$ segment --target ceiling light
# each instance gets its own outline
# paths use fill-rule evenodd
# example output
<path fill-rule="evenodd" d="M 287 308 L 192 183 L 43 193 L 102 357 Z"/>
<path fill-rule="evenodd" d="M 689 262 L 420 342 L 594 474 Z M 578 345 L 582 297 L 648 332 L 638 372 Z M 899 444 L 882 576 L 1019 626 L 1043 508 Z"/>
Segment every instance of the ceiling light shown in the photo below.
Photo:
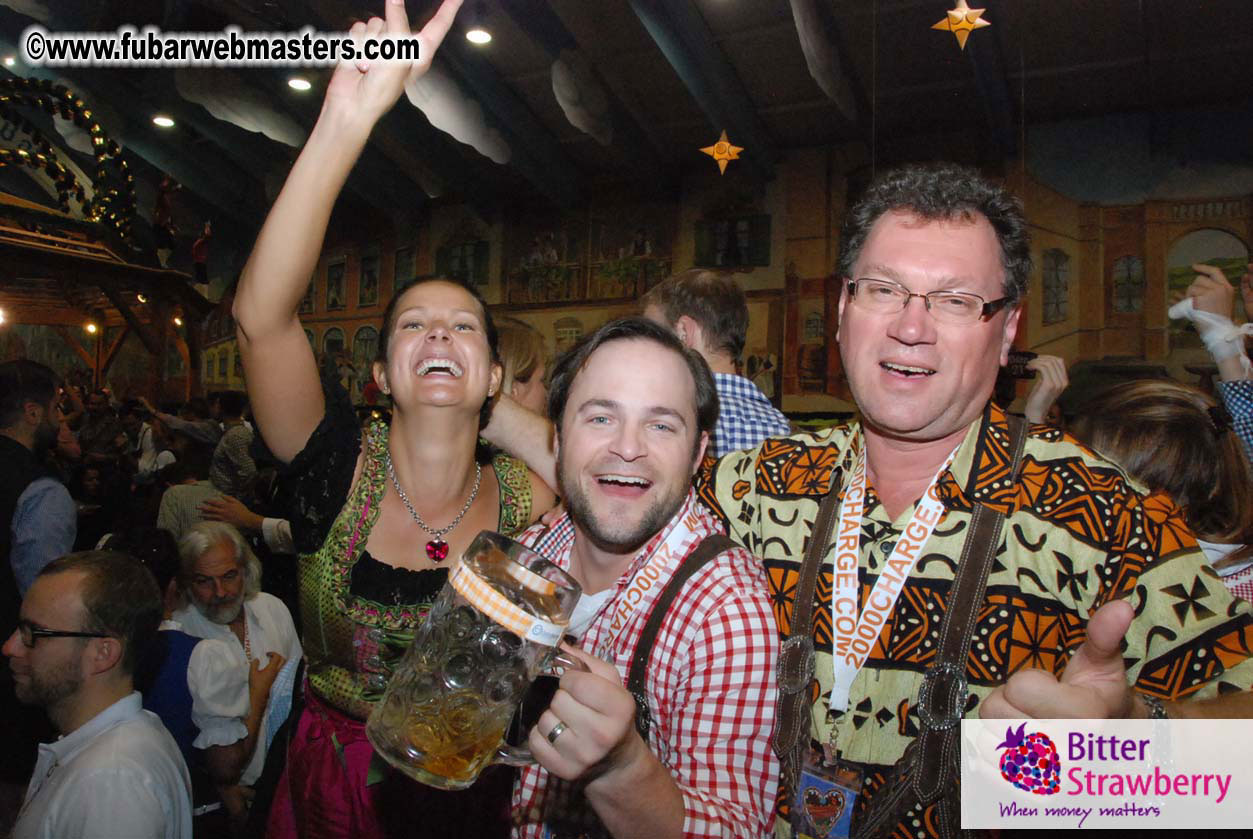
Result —
<path fill-rule="evenodd" d="M 0 309 L 0 324 L 2 324 L 5 322 L 5 318 L 4 313 L 2 309 Z"/>
<path fill-rule="evenodd" d="M 8 55 L 3 58 L 3 65 L 6 67 L 11 67 L 15 66 L 16 62 L 16 57 L 12 55 Z"/>
<path fill-rule="evenodd" d="M 466 36 L 467 40 L 476 45 L 482 46 L 492 41 L 492 35 L 486 28 L 484 24 L 485 15 L 483 2 L 479 2 L 469 9 L 469 13 L 466 19 L 467 23 Z"/>
<path fill-rule="evenodd" d="M 152 122 L 156 125 L 163 128 L 168 128 L 172 127 L 176 124 L 173 119 L 163 114 L 159 114 L 153 117 Z"/>
<path fill-rule="evenodd" d="M 147 303 L 147 298 L 141 293 L 137 293 L 136 297 L 139 303 Z"/>
<path fill-rule="evenodd" d="M 98 329 L 97 325 L 93 322 L 88 321 L 85 325 L 85 329 L 88 333 L 93 335 L 97 333 Z"/>
<path fill-rule="evenodd" d="M 312 86 L 309 81 L 301 77 L 292 77 L 288 79 L 288 86 L 295 90 L 302 92 L 310 90 Z"/>
<path fill-rule="evenodd" d="M 173 319 L 173 323 L 177 326 L 183 326 L 183 321 L 181 317 L 175 316 Z"/>

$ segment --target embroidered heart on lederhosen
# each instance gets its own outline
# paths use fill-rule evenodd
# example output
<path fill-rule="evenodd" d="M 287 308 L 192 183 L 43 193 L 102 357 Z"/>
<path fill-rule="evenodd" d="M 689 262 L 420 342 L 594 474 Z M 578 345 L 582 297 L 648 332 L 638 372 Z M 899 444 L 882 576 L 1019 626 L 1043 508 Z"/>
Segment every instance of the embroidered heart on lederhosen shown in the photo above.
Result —
<path fill-rule="evenodd" d="M 846 803 L 844 793 L 840 790 L 821 791 L 816 787 L 807 787 L 804 791 L 804 806 L 807 814 L 815 829 L 815 839 L 822 839 L 827 836 L 839 820 L 845 808 Z"/>

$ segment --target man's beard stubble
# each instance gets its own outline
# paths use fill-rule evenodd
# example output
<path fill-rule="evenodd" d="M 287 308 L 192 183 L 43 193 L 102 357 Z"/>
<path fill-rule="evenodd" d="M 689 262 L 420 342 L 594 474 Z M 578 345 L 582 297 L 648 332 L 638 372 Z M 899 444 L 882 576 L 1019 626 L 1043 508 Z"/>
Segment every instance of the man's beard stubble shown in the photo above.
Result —
<path fill-rule="evenodd" d="M 77 659 L 69 659 L 51 670 L 42 674 L 31 672 L 25 684 L 15 680 L 15 693 L 18 700 L 24 704 L 48 708 L 75 694 L 82 687 L 83 679 Z"/>
<path fill-rule="evenodd" d="M 608 552 L 622 554 L 637 550 L 662 529 L 681 508 L 687 496 L 686 490 L 669 497 L 658 498 L 645 512 L 637 526 L 628 531 L 615 533 L 610 530 L 611 522 L 602 522 L 596 518 L 590 502 L 575 480 L 566 480 L 563 463 L 559 457 L 557 466 L 559 481 L 567 510 L 574 524 L 584 532 L 597 548 Z"/>

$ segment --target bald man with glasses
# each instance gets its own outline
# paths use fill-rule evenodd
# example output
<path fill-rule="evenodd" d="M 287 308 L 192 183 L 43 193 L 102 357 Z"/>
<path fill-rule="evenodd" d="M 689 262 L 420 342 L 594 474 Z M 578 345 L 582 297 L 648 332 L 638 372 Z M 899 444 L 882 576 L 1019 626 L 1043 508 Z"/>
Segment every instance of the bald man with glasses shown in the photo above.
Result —
<path fill-rule="evenodd" d="M 134 690 L 133 673 L 155 637 L 162 613 L 161 597 L 150 573 L 138 562 L 119 552 L 93 551 L 64 556 L 48 564 L 35 579 L 22 602 L 18 624 L 3 646 L 19 702 L 44 708 L 61 737 L 42 745 L 13 834 L 14 839 L 40 839 L 126 837 L 133 839 L 191 839 L 190 775 L 175 742 L 156 716 L 141 709 L 141 695 Z"/>

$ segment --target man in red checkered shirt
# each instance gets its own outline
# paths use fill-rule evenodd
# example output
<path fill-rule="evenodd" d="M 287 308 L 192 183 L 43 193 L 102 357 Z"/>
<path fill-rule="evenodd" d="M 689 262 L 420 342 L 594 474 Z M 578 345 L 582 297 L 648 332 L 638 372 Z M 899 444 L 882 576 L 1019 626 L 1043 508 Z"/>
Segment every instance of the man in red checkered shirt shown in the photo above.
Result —
<path fill-rule="evenodd" d="M 717 393 L 707 364 L 664 328 L 638 317 L 607 323 L 557 364 L 553 376 L 548 409 L 556 427 L 557 468 L 568 513 L 548 529 L 533 527 L 521 539 L 571 573 L 585 590 L 570 627 L 582 646 L 569 649 L 590 671 L 567 670 L 552 701 L 528 735 L 538 766 L 523 769 L 514 793 L 514 836 L 536 839 L 567 836 L 662 837 L 759 837 L 769 835 L 779 766 L 770 743 L 776 693 L 777 632 L 760 563 L 745 549 L 730 546 L 692 574 L 666 612 L 648 658 L 640 716 L 648 721 L 646 738 L 637 724 L 637 701 L 623 684 L 644 627 L 662 589 L 706 537 L 722 532 L 716 520 L 697 502 L 690 485 L 717 417 Z"/>

